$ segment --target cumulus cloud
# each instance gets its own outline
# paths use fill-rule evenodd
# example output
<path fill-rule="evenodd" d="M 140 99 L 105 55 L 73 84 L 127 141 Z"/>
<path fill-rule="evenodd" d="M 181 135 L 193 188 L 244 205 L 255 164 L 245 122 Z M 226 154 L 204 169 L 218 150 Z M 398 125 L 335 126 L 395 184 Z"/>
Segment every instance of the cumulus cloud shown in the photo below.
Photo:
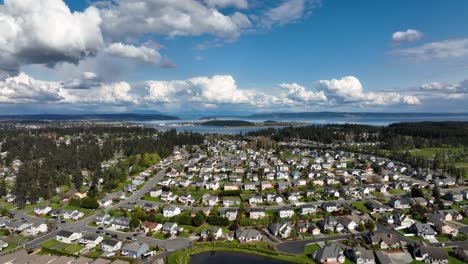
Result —
<path fill-rule="evenodd" d="M 302 102 L 310 102 L 327 101 L 327 97 L 323 91 L 316 91 L 306 90 L 306 88 L 296 83 L 283 83 L 279 85 L 280 87 L 288 90 L 287 98 L 288 98 L 293 101 Z"/>
<path fill-rule="evenodd" d="M 420 40 L 424 35 L 423 33 L 417 30 L 413 29 L 409 29 L 405 31 L 398 31 L 392 34 L 392 41 L 396 44 L 398 44 L 404 42 L 414 42 Z"/>
<path fill-rule="evenodd" d="M 453 83 L 443 82 L 432 82 L 424 84 L 419 87 L 418 92 L 424 97 L 431 99 L 440 99 L 459 100 L 463 100 L 468 92 L 468 80 Z"/>
<path fill-rule="evenodd" d="M 204 2 L 208 5 L 206 6 L 217 8 L 224 8 L 231 7 L 239 9 L 244 9 L 248 8 L 248 4 L 247 0 L 204 0 Z"/>
<path fill-rule="evenodd" d="M 95 55 L 101 47 L 103 42 L 100 28 L 101 20 L 98 10 L 94 7 L 90 7 L 82 12 L 71 12 L 67 5 L 61 0 L 5 0 L 3 5 L 0 5 L 0 70 L 7 72 L 11 75 L 17 75 L 22 64 L 43 64 L 50 67 L 61 62 L 77 63 L 85 57 Z"/>
<path fill-rule="evenodd" d="M 414 96 L 403 96 L 404 97 L 402 99 L 403 103 L 411 105 L 416 105 L 421 104 L 421 103 L 418 97 Z"/>
<path fill-rule="evenodd" d="M 353 76 L 348 76 L 340 79 L 324 80 L 318 81 L 319 87 L 323 89 L 329 98 L 339 103 L 356 103 L 364 105 L 388 105 L 400 103 L 411 104 L 416 104 L 420 103 L 417 97 L 404 97 L 400 94 L 395 92 L 365 92 L 359 79 Z"/>
<path fill-rule="evenodd" d="M 104 83 L 90 87 L 86 87 L 89 89 L 68 89 L 63 83 L 37 80 L 24 73 L 21 73 L 14 77 L 9 77 L 4 81 L 0 81 L 0 103 L 15 103 L 19 104 L 30 103 L 47 103 L 70 104 L 106 104 L 110 105 L 129 104 L 135 104 L 139 102 L 137 96 L 131 93 L 132 88 L 127 82 L 121 82 L 105 84 Z M 93 78 L 93 73 L 84 73 L 81 79 L 89 78 Z"/>
<path fill-rule="evenodd" d="M 73 97 L 66 101 L 68 103 L 95 104 L 109 104 L 113 105 L 126 104 L 138 104 L 138 99 L 136 95 L 131 94 L 132 88 L 129 83 L 125 82 L 115 82 L 117 83 L 102 84 L 96 87 L 93 87 L 87 90 L 77 90 L 73 93 Z"/>
<path fill-rule="evenodd" d="M 234 39 L 238 37 L 243 29 L 250 25 L 249 20 L 246 16 L 240 13 L 236 13 L 232 15 L 225 15 L 214 8 L 211 8 L 199 1 L 194 0 L 178 1 L 156 0 L 119 0 L 107 7 L 100 9 L 100 13 L 103 20 L 103 29 L 106 34 L 114 39 L 124 39 L 130 36 L 140 36 L 144 34 L 158 34 L 167 35 L 172 37 L 181 36 L 195 36 L 207 34 L 225 38 Z"/>
<path fill-rule="evenodd" d="M 277 24 L 282 25 L 290 23 L 296 21 L 300 19 L 306 15 L 310 14 L 311 10 L 316 7 L 320 4 L 320 0 L 283 0 L 278 6 L 270 8 L 265 11 L 262 19 L 261 20 L 262 25 L 266 27 L 270 27 Z"/>
<path fill-rule="evenodd" d="M 256 96 L 255 91 L 249 90 L 242 90 L 238 88 L 233 77 L 229 75 L 216 75 L 212 77 L 196 77 L 185 80 L 165 81 L 148 81 L 146 89 L 148 93 L 146 99 L 149 101 L 164 103 L 185 102 L 208 104 L 253 104 Z"/>
<path fill-rule="evenodd" d="M 0 81 L 0 103 L 21 103 L 46 102 L 57 102 L 69 99 L 70 97 L 68 93 L 63 89 L 61 87 L 60 83 L 54 82 L 49 82 L 36 80 L 23 73 L 21 73 L 14 77 L 9 77 L 4 81 Z"/>
<path fill-rule="evenodd" d="M 456 58 L 468 56 L 468 38 L 463 39 L 453 39 L 437 42 L 433 42 L 424 44 L 416 47 L 403 49 L 397 49 L 392 52 L 396 54 L 406 58 L 418 61 L 425 61 L 435 59 L 441 59 Z"/>
<path fill-rule="evenodd" d="M 119 42 L 120 43 L 114 43 L 105 48 L 105 52 L 111 55 L 118 56 L 124 58 L 139 60 L 148 63 L 157 63 L 161 60 L 161 56 L 159 52 L 152 48 L 144 46 L 136 47 L 137 46 L 123 44 Z"/>

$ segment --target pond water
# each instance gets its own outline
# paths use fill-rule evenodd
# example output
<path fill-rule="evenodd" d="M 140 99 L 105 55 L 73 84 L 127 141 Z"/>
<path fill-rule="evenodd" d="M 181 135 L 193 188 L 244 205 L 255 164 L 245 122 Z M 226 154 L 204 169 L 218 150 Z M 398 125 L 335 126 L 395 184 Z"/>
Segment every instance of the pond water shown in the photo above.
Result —
<path fill-rule="evenodd" d="M 236 264 L 240 263 L 245 264 L 288 264 L 290 263 L 278 260 L 253 255 L 237 253 L 227 252 L 205 252 L 192 256 L 191 259 L 190 264 L 217 264 L 221 263 L 224 264 Z"/>

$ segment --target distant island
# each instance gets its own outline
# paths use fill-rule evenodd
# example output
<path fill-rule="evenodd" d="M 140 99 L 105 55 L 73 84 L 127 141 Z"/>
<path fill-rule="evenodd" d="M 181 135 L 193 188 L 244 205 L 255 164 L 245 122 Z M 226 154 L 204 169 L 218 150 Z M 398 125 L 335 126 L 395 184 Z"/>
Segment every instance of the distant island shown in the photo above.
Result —
<path fill-rule="evenodd" d="M 199 124 L 205 126 L 215 126 L 234 127 L 248 127 L 255 126 L 255 123 L 247 121 L 241 120 L 208 120 L 210 121 L 206 121 Z"/>
<path fill-rule="evenodd" d="M 254 114 L 247 117 L 252 118 L 260 119 L 259 118 L 269 119 L 284 118 L 282 119 L 293 118 L 348 118 L 357 117 L 355 118 L 364 117 L 449 117 L 464 116 L 468 116 L 468 113 L 406 113 L 370 112 L 293 112 L 289 113 L 262 113 Z"/>
<path fill-rule="evenodd" d="M 166 115 L 160 114 L 140 114 L 124 113 L 122 114 L 71 114 L 67 115 L 53 114 L 27 115 L 0 115 L 0 120 L 6 121 L 10 120 L 21 121 L 110 121 L 114 122 L 121 121 L 142 121 L 165 120 L 178 120 L 179 118 L 175 116 Z"/>

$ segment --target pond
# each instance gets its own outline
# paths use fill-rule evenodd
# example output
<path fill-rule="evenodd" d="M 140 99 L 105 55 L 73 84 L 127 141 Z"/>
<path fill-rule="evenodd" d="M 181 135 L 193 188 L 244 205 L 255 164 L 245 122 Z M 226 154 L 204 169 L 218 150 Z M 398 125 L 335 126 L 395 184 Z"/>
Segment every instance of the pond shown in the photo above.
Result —
<path fill-rule="evenodd" d="M 227 264 L 236 264 L 240 263 L 245 264 L 291 264 L 288 262 L 282 261 L 264 257 L 254 255 L 237 253 L 227 252 L 206 252 L 191 256 L 190 264 L 220 264 L 218 263 Z"/>

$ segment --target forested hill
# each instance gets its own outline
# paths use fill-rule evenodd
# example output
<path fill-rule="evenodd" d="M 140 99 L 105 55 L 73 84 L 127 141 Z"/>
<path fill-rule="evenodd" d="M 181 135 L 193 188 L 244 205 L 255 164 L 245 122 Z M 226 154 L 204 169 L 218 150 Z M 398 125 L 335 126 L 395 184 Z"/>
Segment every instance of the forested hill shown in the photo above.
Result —
<path fill-rule="evenodd" d="M 178 120 L 179 118 L 175 116 L 166 115 L 160 114 L 137 114 L 125 113 L 123 114 L 88 114 L 66 115 L 49 114 L 35 115 L 0 115 L 0 120 L 22 120 L 39 121 L 43 120 L 56 121 L 141 121 L 164 120 Z"/>
<path fill-rule="evenodd" d="M 409 149 L 414 148 L 452 146 L 468 146 L 468 122 L 409 122 L 407 123 L 397 123 L 384 127 L 351 124 L 337 125 L 332 124 L 328 125 L 317 125 L 301 127 L 289 127 L 277 130 L 273 128 L 249 133 L 250 136 L 270 136 L 277 140 L 283 140 L 286 138 L 299 138 L 329 143 L 340 141 L 371 142 L 379 141 L 384 143 L 384 147 L 390 149 L 401 148 L 405 148 Z"/>

